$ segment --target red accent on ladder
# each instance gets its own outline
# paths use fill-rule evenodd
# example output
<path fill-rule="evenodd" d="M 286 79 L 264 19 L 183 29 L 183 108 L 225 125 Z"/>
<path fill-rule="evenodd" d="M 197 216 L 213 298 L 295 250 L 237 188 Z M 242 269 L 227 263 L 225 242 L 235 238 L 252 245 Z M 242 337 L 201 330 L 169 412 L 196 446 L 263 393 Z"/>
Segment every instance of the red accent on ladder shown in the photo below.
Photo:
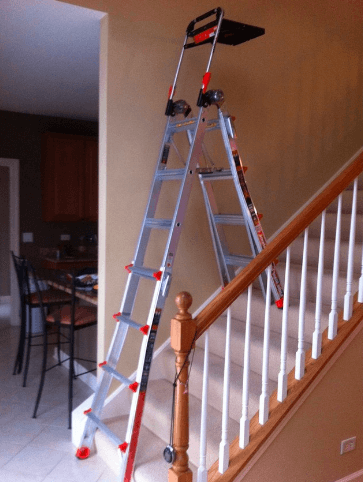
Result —
<path fill-rule="evenodd" d="M 138 399 L 135 416 L 134 427 L 131 438 L 130 443 L 130 447 L 129 454 L 125 471 L 124 482 L 131 482 L 134 463 L 139 434 L 141 426 L 141 420 L 145 402 L 145 398 L 146 392 L 139 392 Z"/>
<path fill-rule="evenodd" d="M 121 444 L 117 447 L 121 450 L 120 451 L 125 453 L 127 449 L 128 445 L 128 444 L 129 443 L 125 442 Z"/>
<path fill-rule="evenodd" d="M 284 308 L 283 307 L 283 297 L 279 299 L 280 300 L 275 301 L 276 306 L 280 309 Z"/>
<path fill-rule="evenodd" d="M 244 173 L 248 170 L 248 166 L 243 166 L 243 173 Z"/>
<path fill-rule="evenodd" d="M 80 459 L 84 459 L 88 458 L 90 454 L 90 450 L 89 447 L 83 446 L 79 448 L 78 448 L 76 452 L 76 457 Z"/>
<path fill-rule="evenodd" d="M 169 88 L 168 97 L 168 99 L 171 99 L 171 95 L 173 87 L 172 84 Z"/>
<path fill-rule="evenodd" d="M 153 273 L 153 277 L 158 281 L 162 280 L 161 279 L 162 273 L 162 271 L 158 271 L 158 272 Z"/>
<path fill-rule="evenodd" d="M 90 408 L 84 411 L 84 415 L 85 415 L 91 412 L 92 410 L 92 408 Z"/>
<path fill-rule="evenodd" d="M 115 318 L 117 322 L 120 321 L 116 318 L 119 316 L 121 316 L 121 312 L 117 312 L 119 313 L 115 313 L 113 316 L 114 320 Z"/>
<path fill-rule="evenodd" d="M 203 93 L 207 92 L 206 91 L 211 78 L 211 74 L 210 72 L 206 72 L 203 77 L 202 86 Z"/>
<path fill-rule="evenodd" d="M 258 218 L 259 220 L 263 218 L 263 214 L 258 213 Z"/>
<path fill-rule="evenodd" d="M 139 383 L 137 382 L 135 382 L 129 385 L 129 389 L 135 393 L 136 393 L 137 389 L 139 385 Z"/>
<path fill-rule="evenodd" d="M 104 361 L 104 362 L 99 363 L 99 365 L 98 365 L 100 368 L 108 363 L 106 362 L 108 361 Z"/>
<path fill-rule="evenodd" d="M 194 37 L 194 42 L 197 44 L 213 36 L 217 28 L 217 26 L 214 26 L 200 33 L 195 36 Z"/>
<path fill-rule="evenodd" d="M 145 335 L 147 335 L 149 330 L 149 326 L 147 325 L 142 326 L 139 330 L 140 331 Z"/>
<path fill-rule="evenodd" d="M 131 273 L 130 267 L 134 266 L 133 265 L 132 263 L 130 264 L 125 266 L 125 269 L 129 272 L 127 273 Z"/>

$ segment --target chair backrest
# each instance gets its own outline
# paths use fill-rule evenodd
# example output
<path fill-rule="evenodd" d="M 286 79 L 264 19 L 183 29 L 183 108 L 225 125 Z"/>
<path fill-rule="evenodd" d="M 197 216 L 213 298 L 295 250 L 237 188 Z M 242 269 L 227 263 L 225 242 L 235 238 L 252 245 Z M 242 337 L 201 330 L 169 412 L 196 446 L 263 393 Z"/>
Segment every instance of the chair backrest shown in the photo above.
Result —
<path fill-rule="evenodd" d="M 28 276 L 27 271 L 27 260 L 23 257 L 19 257 L 15 255 L 12 250 L 11 253 L 18 282 L 19 294 L 22 301 L 26 295 L 30 292 Z"/>

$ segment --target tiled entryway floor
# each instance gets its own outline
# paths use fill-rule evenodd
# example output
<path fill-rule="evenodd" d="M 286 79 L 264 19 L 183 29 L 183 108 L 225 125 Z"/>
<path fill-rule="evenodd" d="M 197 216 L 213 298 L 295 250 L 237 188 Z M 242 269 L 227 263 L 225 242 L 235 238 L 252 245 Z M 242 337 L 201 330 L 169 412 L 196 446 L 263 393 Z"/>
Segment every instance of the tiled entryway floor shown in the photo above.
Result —
<path fill-rule="evenodd" d="M 71 432 L 67 427 L 67 391 L 68 373 L 66 368 L 58 367 L 49 372 L 46 380 L 37 419 L 33 419 L 32 415 L 38 386 L 40 370 L 40 347 L 32 354 L 27 387 L 22 388 L 22 375 L 12 375 L 18 339 L 18 328 L 10 325 L 10 310 L 8 305 L 0 304 L 0 482 L 115 482 L 116 477 L 96 454 L 82 461 L 75 458 L 75 449 L 71 442 Z M 74 407 L 90 396 L 92 392 L 90 388 L 80 380 L 75 380 L 75 385 Z"/>

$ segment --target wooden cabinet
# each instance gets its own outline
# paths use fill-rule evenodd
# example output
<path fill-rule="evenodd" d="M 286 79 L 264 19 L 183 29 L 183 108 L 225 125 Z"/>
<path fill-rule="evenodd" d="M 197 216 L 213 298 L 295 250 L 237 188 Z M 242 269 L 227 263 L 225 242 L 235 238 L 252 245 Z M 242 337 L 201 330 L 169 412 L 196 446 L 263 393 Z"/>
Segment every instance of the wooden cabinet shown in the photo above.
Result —
<path fill-rule="evenodd" d="M 52 133 L 45 133 L 42 138 L 42 213 L 44 221 L 52 221 L 65 222 L 86 220 L 96 222 L 98 218 L 98 143 L 96 138 L 91 137 Z"/>

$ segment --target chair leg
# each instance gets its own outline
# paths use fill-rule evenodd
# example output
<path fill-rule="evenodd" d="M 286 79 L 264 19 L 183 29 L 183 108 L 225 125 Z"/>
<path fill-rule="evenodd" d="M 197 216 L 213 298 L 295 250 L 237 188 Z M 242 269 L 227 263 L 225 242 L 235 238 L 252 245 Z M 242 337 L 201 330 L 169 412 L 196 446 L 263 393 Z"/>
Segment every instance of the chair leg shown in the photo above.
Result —
<path fill-rule="evenodd" d="M 72 427 L 72 420 L 73 398 L 73 392 L 74 370 L 74 328 L 72 322 L 70 329 L 70 348 L 69 371 L 69 379 L 68 402 L 68 428 L 71 429 Z"/>
<path fill-rule="evenodd" d="M 29 319 L 29 330 L 27 338 L 27 350 L 25 364 L 23 378 L 23 387 L 26 387 L 27 378 L 29 365 L 32 339 L 32 309 L 29 305 L 28 307 Z"/>
<path fill-rule="evenodd" d="M 14 366 L 13 375 L 20 374 L 22 370 L 24 350 L 25 345 L 26 333 L 26 310 L 25 306 L 23 302 L 21 302 L 21 322 L 18 349 Z"/>
<path fill-rule="evenodd" d="M 43 332 L 43 352 L 42 369 L 40 383 L 39 387 L 36 401 L 33 414 L 33 418 L 36 418 L 37 412 L 41 397 L 44 385 L 45 376 L 46 372 L 47 358 L 47 332 L 46 327 L 44 327 Z"/>

